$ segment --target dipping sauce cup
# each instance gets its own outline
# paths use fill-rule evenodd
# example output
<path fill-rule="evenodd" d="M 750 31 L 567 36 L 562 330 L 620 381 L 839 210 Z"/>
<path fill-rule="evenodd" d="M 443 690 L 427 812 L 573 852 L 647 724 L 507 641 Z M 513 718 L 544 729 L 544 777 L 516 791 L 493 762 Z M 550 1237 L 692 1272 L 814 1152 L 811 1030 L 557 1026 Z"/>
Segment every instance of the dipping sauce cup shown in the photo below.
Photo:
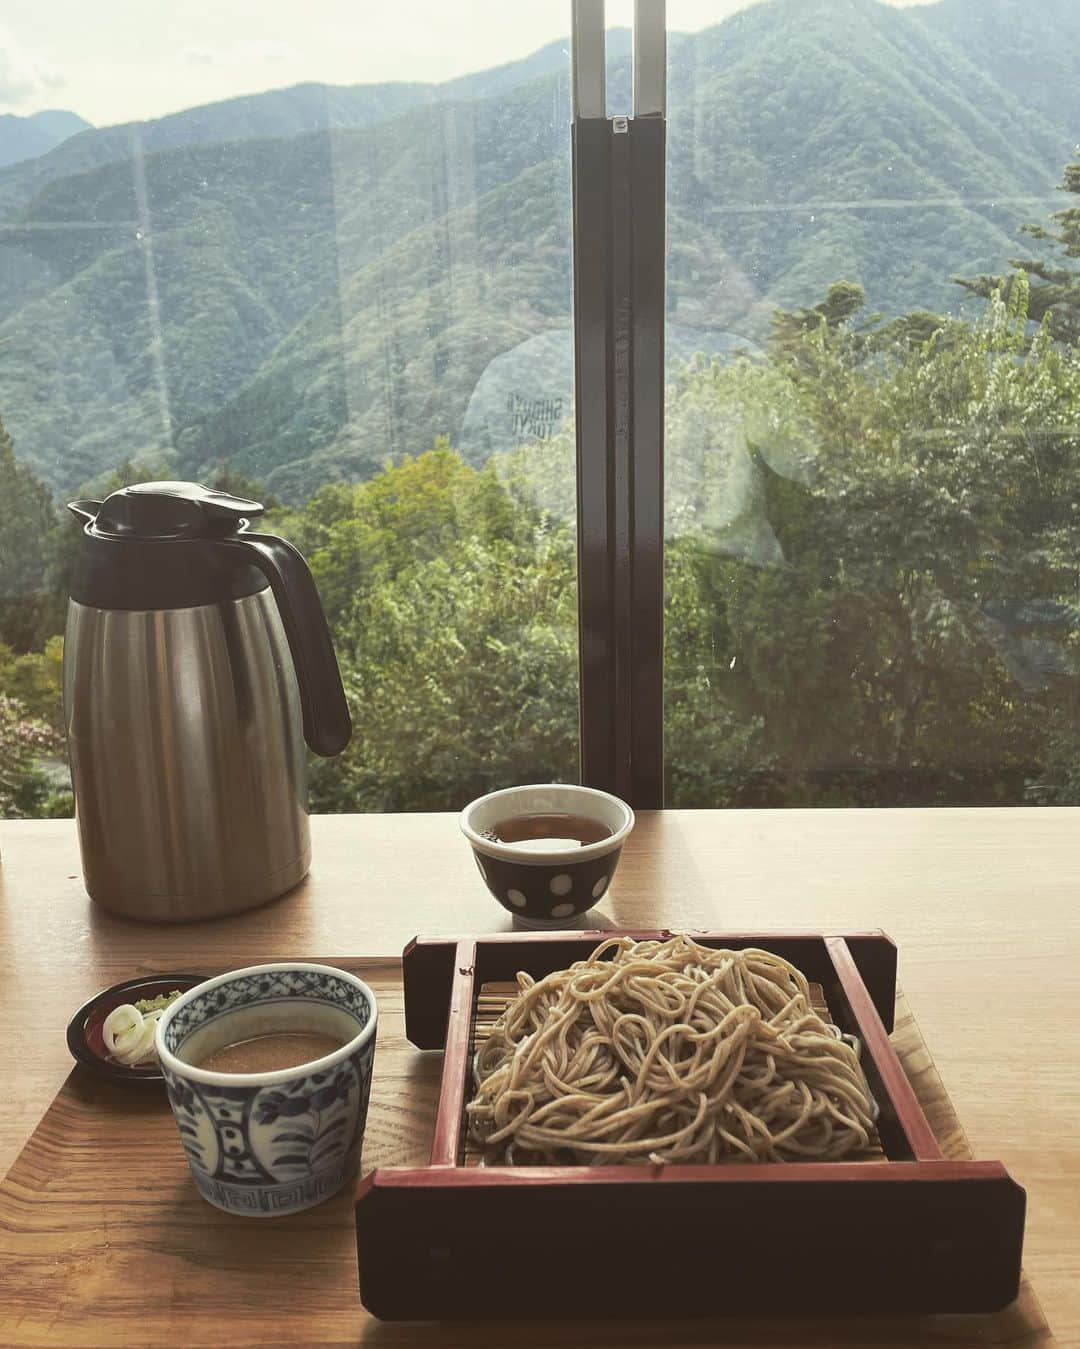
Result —
<path fill-rule="evenodd" d="M 195 1183 L 207 1202 L 229 1212 L 259 1217 L 278 1216 L 309 1208 L 335 1194 L 358 1170 L 370 1091 L 378 1010 L 370 987 L 344 970 L 315 964 L 287 962 L 241 968 L 197 984 L 168 1007 L 158 1023 L 155 1042 L 171 1105 Z M 196 1064 L 225 1045 L 258 1036 L 285 1032 L 327 1035 L 341 1042 L 340 1049 L 310 1062 L 268 1072 L 236 1073 L 205 1070 Z"/>

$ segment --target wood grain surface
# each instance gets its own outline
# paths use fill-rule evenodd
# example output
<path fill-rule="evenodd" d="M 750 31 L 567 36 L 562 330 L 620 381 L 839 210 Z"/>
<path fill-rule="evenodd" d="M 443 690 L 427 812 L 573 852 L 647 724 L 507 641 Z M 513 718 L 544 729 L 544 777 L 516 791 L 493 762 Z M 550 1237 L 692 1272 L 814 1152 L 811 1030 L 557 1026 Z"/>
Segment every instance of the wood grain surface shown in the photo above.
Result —
<path fill-rule="evenodd" d="M 258 1221 L 220 1212 L 200 1199 L 190 1179 L 171 1113 L 164 1098 L 114 1087 L 75 1068 L 0 1188 L 0 1260 L 6 1291 L 0 1311 L 0 1342 L 6 1346 L 297 1345 L 503 1346 L 547 1344 L 638 1346 L 657 1343 L 746 1345 L 895 1346 L 946 1344 L 955 1349 L 1003 1343 L 1018 1349 L 1049 1349 L 1054 1344 L 1028 1283 L 1017 1302 L 1000 1316 L 857 1320 L 628 1322 L 437 1325 L 377 1323 L 367 1316 L 358 1298 L 351 1188 L 322 1206 L 291 1217 Z M 425 1164 L 432 1134 L 442 1056 L 415 1051 L 405 1039 L 400 972 L 394 961 L 337 961 L 369 981 L 380 1004 L 380 1021 L 363 1167 Z M 901 996 L 893 1042 L 949 1157 L 969 1157 L 968 1145 L 918 1030 Z"/>
<path fill-rule="evenodd" d="M 902 981 L 979 1158 L 1001 1159 L 1029 1193 L 1025 1263 L 1061 1345 L 1080 1347 L 1080 1018 L 1080 809 L 683 812 L 641 813 L 611 889 L 587 926 L 862 930 L 882 926 L 899 945 Z M 256 913 L 200 925 L 149 927 L 112 918 L 91 906 L 82 887 L 74 826 L 66 821 L 0 823 L 0 1171 L 10 1165 L 71 1067 L 63 1032 L 71 1012 L 99 988 L 146 971 L 206 968 L 300 955 L 326 960 L 343 951 L 395 957 L 413 935 L 507 930 L 512 920 L 487 895 L 452 814 L 315 818 L 313 875 L 291 895 Z"/>

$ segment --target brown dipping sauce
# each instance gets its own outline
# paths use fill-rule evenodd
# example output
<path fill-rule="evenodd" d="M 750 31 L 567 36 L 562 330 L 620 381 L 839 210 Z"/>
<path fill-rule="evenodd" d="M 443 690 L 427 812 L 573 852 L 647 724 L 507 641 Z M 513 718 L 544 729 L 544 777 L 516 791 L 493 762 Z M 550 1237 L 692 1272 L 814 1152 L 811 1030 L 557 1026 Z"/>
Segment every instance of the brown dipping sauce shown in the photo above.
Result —
<path fill-rule="evenodd" d="M 264 1034 L 222 1046 L 198 1062 L 197 1066 L 211 1071 L 229 1073 L 260 1073 L 295 1067 L 323 1057 L 341 1048 L 344 1041 L 325 1034 L 302 1032 L 282 1032 Z"/>
<path fill-rule="evenodd" d="M 613 830 L 595 819 L 575 814 L 551 812 L 512 816 L 497 823 L 483 833 L 494 841 L 528 846 L 535 845 L 537 850 L 562 850 L 599 842 L 611 836 Z"/>

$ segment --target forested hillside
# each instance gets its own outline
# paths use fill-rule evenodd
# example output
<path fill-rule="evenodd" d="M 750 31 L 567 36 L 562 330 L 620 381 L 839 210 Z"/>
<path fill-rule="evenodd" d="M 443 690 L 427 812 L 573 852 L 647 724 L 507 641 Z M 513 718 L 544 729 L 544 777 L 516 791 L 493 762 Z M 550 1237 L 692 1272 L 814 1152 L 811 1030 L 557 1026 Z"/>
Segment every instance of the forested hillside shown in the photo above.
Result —
<path fill-rule="evenodd" d="M 565 51 L 559 43 L 527 61 L 441 86 L 299 87 L 194 110 L 152 123 L 85 133 L 39 159 L 0 174 L 6 225 L 0 241 L 0 407 L 26 461 L 62 494 L 132 457 L 190 477 L 225 459 L 297 502 L 326 480 L 367 477 L 387 458 L 418 451 L 442 434 L 458 445 L 469 396 L 490 361 L 538 331 L 568 328 L 570 309 L 569 89 Z M 894 10 L 870 0 L 771 0 L 702 33 L 671 42 L 669 306 L 679 325 L 763 337 L 772 305 L 807 304 L 840 275 L 863 285 L 871 308 L 894 314 L 918 307 L 954 310 L 962 297 L 949 278 L 996 268 L 1012 251 L 1019 222 L 1042 215 L 1080 124 L 1080 82 L 1063 76 L 1080 44 L 1080 7 L 1056 0 L 1051 18 L 1024 0 L 946 0 L 924 9 Z M 1031 72 L 1041 60 L 1064 77 L 1030 99 Z M 626 99 L 626 59 L 616 60 L 611 100 Z"/>

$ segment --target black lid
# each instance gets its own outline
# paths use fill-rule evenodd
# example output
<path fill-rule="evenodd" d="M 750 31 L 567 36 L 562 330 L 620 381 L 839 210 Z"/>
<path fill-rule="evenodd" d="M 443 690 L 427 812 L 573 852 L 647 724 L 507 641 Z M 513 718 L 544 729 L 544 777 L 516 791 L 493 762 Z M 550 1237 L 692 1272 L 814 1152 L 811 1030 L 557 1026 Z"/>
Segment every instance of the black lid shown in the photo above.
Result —
<path fill-rule="evenodd" d="M 219 537 L 222 533 L 235 531 L 247 520 L 262 514 L 265 509 L 261 503 L 241 498 L 194 483 L 178 482 L 152 482 L 125 487 L 111 494 L 99 508 L 91 528 L 95 535 L 111 538 L 172 539 Z"/>
<path fill-rule="evenodd" d="M 263 513 L 263 505 L 194 483 L 154 482 L 123 487 L 102 502 L 84 501 L 69 503 L 71 512 L 84 522 L 83 539 L 72 576 L 71 597 L 77 602 L 94 608 L 145 611 L 193 607 L 242 597 L 262 591 L 269 582 L 259 566 L 219 547 L 220 541 L 246 528 L 248 520 Z"/>

